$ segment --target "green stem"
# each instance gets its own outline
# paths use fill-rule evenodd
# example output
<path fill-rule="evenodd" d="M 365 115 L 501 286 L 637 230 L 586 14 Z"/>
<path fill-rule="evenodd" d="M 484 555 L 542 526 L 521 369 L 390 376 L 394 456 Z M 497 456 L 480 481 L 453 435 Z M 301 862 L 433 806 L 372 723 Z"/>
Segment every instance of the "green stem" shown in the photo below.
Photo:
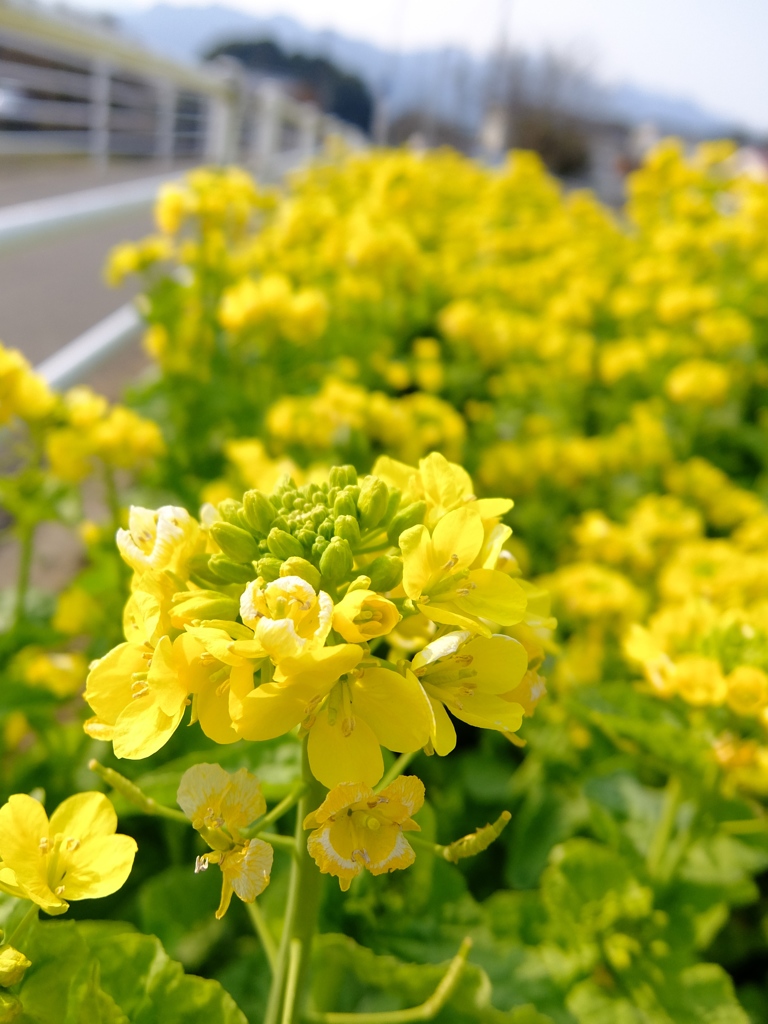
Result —
<path fill-rule="evenodd" d="M 300 939 L 292 939 L 290 944 L 288 968 L 281 1024 L 292 1024 L 295 1019 L 294 1015 L 302 958 L 303 948 Z"/>
<path fill-rule="evenodd" d="M 306 788 L 305 782 L 302 782 L 271 810 L 246 829 L 241 830 L 241 835 L 247 838 L 255 837 L 260 834 L 265 827 L 278 820 L 298 802 Z"/>
<path fill-rule="evenodd" d="M 245 904 L 246 910 L 260 941 L 271 971 L 274 974 L 277 957 L 277 948 L 261 908 L 258 902 L 256 900 Z"/>
<path fill-rule="evenodd" d="M 302 775 L 305 785 L 298 803 L 295 833 L 295 855 L 292 864 L 285 918 L 266 1013 L 262 1024 L 293 1024 L 297 1021 L 296 1010 L 300 1009 L 302 984 L 306 971 L 318 914 L 321 888 L 321 875 L 309 854 L 303 822 L 307 814 L 316 809 L 323 800 L 324 790 L 313 777 L 309 768 L 305 739 L 302 751 Z M 294 985 L 293 1006 L 288 1006 L 287 985 L 290 980 Z M 293 975 L 289 978 L 289 963 L 293 957 L 297 961 L 292 967 Z"/>
<path fill-rule="evenodd" d="M 378 792 L 393 782 L 409 765 L 419 751 L 412 751 L 400 755 L 383 777 L 379 784 L 375 787 Z"/>
<path fill-rule="evenodd" d="M 24 932 L 29 923 L 33 920 L 37 920 L 38 916 L 38 905 L 33 902 L 27 910 L 24 915 L 16 926 L 11 934 L 5 938 L 5 942 L 9 945 L 13 945 L 14 941 L 18 941 L 19 935 Z"/>
<path fill-rule="evenodd" d="M 259 832 L 257 837 L 265 842 L 270 844 L 275 847 L 285 849 L 296 857 L 296 846 L 295 839 L 291 837 L 273 833 L 265 833 Z"/>
<path fill-rule="evenodd" d="M 26 602 L 29 586 L 34 547 L 34 539 L 36 528 L 36 524 L 25 524 L 20 530 L 20 559 L 17 579 L 14 620 L 15 626 L 19 626 L 24 622 Z"/>
<path fill-rule="evenodd" d="M 191 822 L 182 811 L 159 804 L 153 798 L 149 797 L 134 783 L 113 769 L 104 766 L 94 759 L 89 761 L 88 767 L 97 774 L 114 790 L 122 795 L 132 804 L 137 807 L 146 815 L 161 817 L 191 826 Z"/>
<path fill-rule="evenodd" d="M 112 527 L 115 533 L 121 526 L 121 509 L 117 486 L 113 469 L 105 463 L 103 466 L 103 475 L 107 505 L 111 520 Z"/>
<path fill-rule="evenodd" d="M 304 1014 L 304 1019 L 312 1024 L 411 1024 L 415 1022 L 430 1021 L 442 1010 L 455 990 L 468 956 L 472 943 L 471 938 L 465 937 L 458 952 L 451 962 L 445 974 L 432 994 L 427 1000 L 418 1006 L 401 1010 L 365 1013 L 325 1012 L 312 1012 Z"/>
<path fill-rule="evenodd" d="M 677 776 L 671 776 L 665 789 L 664 802 L 660 819 L 650 844 L 646 859 L 646 867 L 651 877 L 660 877 L 662 862 L 668 846 L 674 826 L 681 799 L 682 788 L 680 780 Z"/>

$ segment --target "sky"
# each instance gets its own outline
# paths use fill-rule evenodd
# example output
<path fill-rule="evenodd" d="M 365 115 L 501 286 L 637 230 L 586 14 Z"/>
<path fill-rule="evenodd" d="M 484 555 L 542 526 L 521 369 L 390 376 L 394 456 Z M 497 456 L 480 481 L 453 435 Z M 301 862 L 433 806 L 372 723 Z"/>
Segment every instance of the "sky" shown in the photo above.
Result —
<path fill-rule="evenodd" d="M 217 0 L 222 4 L 256 14 L 286 13 L 315 28 L 329 28 L 388 47 L 411 49 L 458 44 L 479 53 L 489 50 L 505 32 L 510 45 L 533 49 L 551 48 L 564 49 L 587 56 L 597 77 L 608 82 L 627 81 L 677 96 L 693 99 L 712 112 L 768 132 L 768 0 Z M 113 11 L 151 6 L 154 0 L 70 0 L 71 5 Z M 213 0 L 164 0 L 173 4 L 204 6 Z"/>

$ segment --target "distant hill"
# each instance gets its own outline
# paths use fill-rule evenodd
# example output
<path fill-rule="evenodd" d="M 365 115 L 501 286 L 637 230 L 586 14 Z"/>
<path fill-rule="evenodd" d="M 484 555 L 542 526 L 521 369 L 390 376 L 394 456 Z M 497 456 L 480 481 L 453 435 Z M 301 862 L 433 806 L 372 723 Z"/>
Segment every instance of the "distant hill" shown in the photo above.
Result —
<path fill-rule="evenodd" d="M 472 128 L 476 127 L 484 107 L 488 84 L 489 66 L 458 47 L 394 53 L 364 41 L 349 38 L 334 31 L 316 31 L 287 16 L 256 16 L 218 4 L 202 7 L 171 6 L 161 3 L 148 9 L 121 16 L 121 26 L 127 34 L 158 51 L 181 60 L 197 60 L 207 52 L 226 43 L 272 39 L 289 52 L 322 57 L 362 79 L 374 95 L 385 99 L 392 118 L 417 109 L 427 109 L 434 118 Z M 591 116 L 634 124 L 653 121 L 661 132 L 705 137 L 732 133 L 738 128 L 684 97 L 667 96 L 626 82 L 614 87 L 603 87 L 589 98 Z"/>

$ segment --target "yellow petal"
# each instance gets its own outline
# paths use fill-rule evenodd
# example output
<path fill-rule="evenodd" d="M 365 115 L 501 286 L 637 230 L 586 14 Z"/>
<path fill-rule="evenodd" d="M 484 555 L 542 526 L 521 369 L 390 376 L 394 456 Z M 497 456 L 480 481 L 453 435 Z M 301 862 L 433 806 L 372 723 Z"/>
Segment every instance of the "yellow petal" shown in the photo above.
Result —
<path fill-rule="evenodd" d="M 455 558 L 455 569 L 460 570 L 471 565 L 483 545 L 484 535 L 482 521 L 476 510 L 469 506 L 447 513 L 437 524 L 432 534 L 433 556 L 433 565 L 436 570 Z"/>
<path fill-rule="evenodd" d="M 49 837 L 49 825 L 47 816 L 41 804 L 28 795 L 17 794 L 10 797 L 7 803 L 0 808 L 0 856 L 4 869 L 13 871 L 16 885 L 32 900 L 49 913 L 56 914 L 64 912 L 69 904 L 51 891 L 47 879 L 47 858 L 41 849 L 41 841 L 47 842 Z"/>
<path fill-rule="evenodd" d="M 398 752 L 408 752 L 418 750 L 427 744 L 434 727 L 434 721 L 428 698 L 415 675 L 409 671 L 404 675 L 394 670 L 376 667 L 365 669 L 360 677 L 351 680 L 352 704 L 355 718 L 363 718 L 372 729 L 381 745 Z"/>
<path fill-rule="evenodd" d="M 413 599 L 420 597 L 428 585 L 432 575 L 431 548 L 431 541 L 429 532 L 425 526 L 417 525 L 406 530 L 400 535 L 399 544 L 403 558 L 403 577 L 402 586 L 407 596 Z"/>
<path fill-rule="evenodd" d="M 244 848 L 228 852 L 222 856 L 221 867 L 223 874 L 241 900 L 245 902 L 252 902 L 262 893 L 269 883 L 273 860 L 273 847 L 259 839 L 251 839 Z"/>
<path fill-rule="evenodd" d="M 132 677 L 134 673 L 146 673 L 149 667 L 151 653 L 147 648 L 128 643 L 123 643 L 114 648 L 106 655 L 95 663 L 88 676 L 86 683 L 85 698 L 99 719 L 110 725 L 114 725 L 119 715 L 132 700 Z"/>
<path fill-rule="evenodd" d="M 474 674 L 471 678 L 481 692 L 501 694 L 509 691 L 520 683 L 528 667 L 528 657 L 525 648 L 519 641 L 504 635 L 496 634 L 490 638 L 478 637 L 465 644 L 461 649 L 460 655 L 472 658 L 471 669 Z"/>
<path fill-rule="evenodd" d="M 478 569 L 470 572 L 469 581 L 474 587 L 467 596 L 457 598 L 455 602 L 459 610 L 504 625 L 512 625 L 521 621 L 525 613 L 527 601 L 525 592 L 518 582 L 503 572 L 486 569 Z"/>
<path fill-rule="evenodd" d="M 178 713 L 179 706 L 183 706 L 190 691 L 179 677 L 179 672 L 170 638 L 166 636 L 161 638 L 154 652 L 147 680 L 152 698 L 165 715 L 173 717 Z"/>
<path fill-rule="evenodd" d="M 184 704 L 180 706 L 175 716 L 166 715 L 148 695 L 134 699 L 121 714 L 116 725 L 113 743 L 114 754 L 119 758 L 139 759 L 149 756 L 164 746 L 178 726 L 185 710 Z"/>
<path fill-rule="evenodd" d="M 229 687 L 218 685 L 209 681 L 200 691 L 197 695 L 196 709 L 199 723 L 204 734 L 215 742 L 223 745 L 237 742 L 241 737 L 234 729 L 230 715 L 229 702 Z"/>
<path fill-rule="evenodd" d="M 513 733 L 519 731 L 524 715 L 524 708 L 519 704 L 508 701 L 499 696 L 477 692 L 458 703 L 453 700 L 446 700 L 446 705 L 454 716 L 475 727 L 491 729 L 505 733 Z"/>
<path fill-rule="evenodd" d="M 390 805 L 396 802 L 404 807 L 410 816 L 418 812 L 424 804 L 425 794 L 425 788 L 423 783 L 417 776 L 400 776 L 382 790 L 379 795 L 387 798 Z"/>
<path fill-rule="evenodd" d="M 360 718 L 356 718 L 352 730 L 345 735 L 342 715 L 338 714 L 334 724 L 330 724 L 328 712 L 323 711 L 318 717 L 310 730 L 308 740 L 308 754 L 310 767 L 314 776 L 325 786 L 330 789 L 344 782 L 359 782 L 369 786 L 375 785 L 383 775 L 384 767 L 380 746 L 375 734 L 368 724 Z"/>
<path fill-rule="evenodd" d="M 455 748 L 457 740 L 455 728 L 441 702 L 437 701 L 430 694 L 430 699 L 435 721 L 435 731 L 433 735 L 432 742 L 436 753 L 441 756 L 447 755 Z"/>
<path fill-rule="evenodd" d="M 206 763 L 199 763 L 186 770 L 181 778 L 177 793 L 177 802 L 196 829 L 203 827 L 206 818 L 212 810 L 216 812 L 220 805 L 222 797 L 230 783 L 230 774 L 218 764 Z"/>
<path fill-rule="evenodd" d="M 195 627 L 187 625 L 186 631 L 202 643 L 206 651 L 219 661 L 230 666 L 242 665 L 245 659 L 233 651 L 234 640 L 222 629 L 211 627 Z"/>
<path fill-rule="evenodd" d="M 62 878 L 63 891 L 62 895 L 69 900 L 104 897 L 117 891 L 125 883 L 133 866 L 137 845 L 134 839 L 125 835 L 99 836 L 82 842 L 76 850 L 66 855 L 66 875 Z"/>
<path fill-rule="evenodd" d="M 419 461 L 419 469 L 426 499 L 437 508 L 452 509 L 473 494 L 473 483 L 468 473 L 460 466 L 450 462 L 440 453 L 433 452 Z"/>
<path fill-rule="evenodd" d="M 298 684 L 291 680 L 281 683 L 273 682 L 261 685 L 251 690 L 239 705 L 239 712 L 233 724 L 238 735 L 248 740 L 257 741 L 272 739 L 285 734 L 295 727 L 306 717 L 310 709 L 310 702 L 316 694 L 310 686 Z"/>
<path fill-rule="evenodd" d="M 338 812 L 358 803 L 377 799 L 371 788 L 360 783 L 341 783 L 331 789 L 324 801 L 315 811 L 307 815 L 303 824 L 303 828 L 313 828 L 323 823 Z"/>
<path fill-rule="evenodd" d="M 54 812 L 50 820 L 49 828 L 51 835 L 62 834 L 66 837 L 71 836 L 82 842 L 90 839 L 114 834 L 117 827 L 117 816 L 111 802 L 104 794 L 97 792 L 84 792 L 65 799 Z"/>
<path fill-rule="evenodd" d="M 249 825 L 266 812 L 266 804 L 259 780 L 245 768 L 241 768 L 229 777 L 229 783 L 221 805 L 221 810 L 226 826 L 235 838 L 240 829 Z M 240 894 L 236 886 L 236 891 Z"/>

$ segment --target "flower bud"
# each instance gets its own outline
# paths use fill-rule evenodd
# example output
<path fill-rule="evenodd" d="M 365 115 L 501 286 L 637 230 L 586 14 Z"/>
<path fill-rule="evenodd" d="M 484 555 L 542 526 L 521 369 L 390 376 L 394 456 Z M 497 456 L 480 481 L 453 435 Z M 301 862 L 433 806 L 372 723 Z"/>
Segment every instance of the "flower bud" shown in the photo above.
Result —
<path fill-rule="evenodd" d="M 294 556 L 299 557 L 304 557 L 304 550 L 300 541 L 291 534 L 284 530 L 273 527 L 270 531 L 267 539 L 269 550 L 274 556 L 283 560 Z"/>
<path fill-rule="evenodd" d="M 235 561 L 224 555 L 212 555 L 209 564 L 209 569 L 225 583 L 246 583 L 254 578 L 253 563 L 245 564 Z"/>
<path fill-rule="evenodd" d="M 401 499 L 401 491 L 397 488 L 389 488 L 387 508 L 381 524 L 388 525 L 398 511 Z"/>
<path fill-rule="evenodd" d="M 283 564 L 282 560 L 273 556 L 266 556 L 255 562 L 255 567 L 259 577 L 263 578 L 265 582 L 272 582 L 279 578 L 281 569 Z"/>
<path fill-rule="evenodd" d="M 399 585 L 403 576 L 403 561 L 399 556 L 389 555 L 381 555 L 366 567 L 370 580 L 370 589 L 375 591 L 384 592 L 390 591 Z"/>
<path fill-rule="evenodd" d="M 273 522 L 277 515 L 277 511 L 271 501 L 261 492 L 257 490 L 249 490 L 243 496 L 243 513 L 250 527 L 260 534 L 266 536 L 269 532 Z"/>
<path fill-rule="evenodd" d="M 335 520 L 331 518 L 327 518 L 318 526 L 318 534 L 328 540 L 329 540 L 334 536 L 335 528 Z"/>
<path fill-rule="evenodd" d="M 378 526 L 386 514 L 389 500 L 389 490 L 386 484 L 381 479 L 373 477 L 369 479 L 363 484 L 358 502 L 358 507 L 360 515 L 360 524 L 363 530 L 368 530 Z"/>
<path fill-rule="evenodd" d="M 344 488 L 347 484 L 357 484 L 357 473 L 354 467 L 350 465 L 343 466 L 336 466 L 331 468 L 329 474 L 329 481 L 330 487 L 337 487 L 340 489 Z"/>
<path fill-rule="evenodd" d="M 311 557 L 317 561 L 319 561 L 329 542 L 324 536 L 318 536 L 312 546 L 311 553 Z"/>
<path fill-rule="evenodd" d="M 388 530 L 388 537 L 392 543 L 397 543 L 400 536 L 405 530 L 422 523 L 427 511 L 427 504 L 424 500 L 411 503 L 396 514 L 391 523 Z"/>
<path fill-rule="evenodd" d="M 317 568 L 304 558 L 298 557 L 291 557 L 281 564 L 279 571 L 280 577 L 291 576 L 297 576 L 304 580 L 311 585 L 316 592 L 320 590 L 321 575 Z"/>
<path fill-rule="evenodd" d="M 0 1024 L 10 1024 L 20 1016 L 24 1011 L 21 1001 L 15 996 L 7 992 L 0 992 Z"/>
<path fill-rule="evenodd" d="M 223 581 L 210 569 L 210 560 L 211 556 L 207 554 L 198 554 L 191 558 L 189 564 L 191 581 L 206 590 L 210 584 L 219 584 Z"/>
<path fill-rule="evenodd" d="M 356 643 L 364 642 L 390 633 L 402 617 L 394 604 L 386 598 L 370 590 L 354 590 L 347 593 L 341 602 L 335 606 L 333 618 L 333 627 L 347 642 Z"/>
<path fill-rule="evenodd" d="M 357 509 L 352 496 L 343 490 L 336 498 L 334 502 L 333 511 L 335 518 L 342 515 L 357 516 Z"/>
<path fill-rule="evenodd" d="M 257 543 L 250 533 L 240 527 L 228 522 L 215 522 L 210 529 L 210 533 L 224 554 L 236 562 L 244 563 L 249 562 L 258 557 L 259 552 Z"/>
<path fill-rule="evenodd" d="M 239 514 L 242 507 L 241 503 L 232 498 L 228 498 L 221 501 L 217 506 L 219 514 L 224 522 L 239 525 Z"/>
<path fill-rule="evenodd" d="M 191 623 L 198 620 L 209 619 L 236 620 L 239 613 L 239 604 L 237 600 L 216 591 L 202 590 L 197 592 L 176 594 L 172 599 L 172 607 L 170 611 L 171 622 L 177 628 L 182 628 L 187 623 Z M 238 565 L 236 569 L 240 570 L 244 567 Z M 248 569 L 252 576 L 254 570 Z"/>
<path fill-rule="evenodd" d="M 351 573 L 353 565 L 353 557 L 351 549 L 347 541 L 341 538 L 335 537 L 329 542 L 320 559 L 320 570 L 324 579 L 333 585 L 343 582 Z"/>
<path fill-rule="evenodd" d="M 21 981 L 25 972 L 31 965 L 31 961 L 22 953 L 9 944 L 5 944 L 0 947 L 0 986 L 8 987 Z"/>
<path fill-rule="evenodd" d="M 353 549 L 359 545 L 360 541 L 360 530 L 356 516 L 352 515 L 341 515 L 336 518 L 334 525 L 334 532 L 335 536 L 340 537 L 348 542 Z"/>

